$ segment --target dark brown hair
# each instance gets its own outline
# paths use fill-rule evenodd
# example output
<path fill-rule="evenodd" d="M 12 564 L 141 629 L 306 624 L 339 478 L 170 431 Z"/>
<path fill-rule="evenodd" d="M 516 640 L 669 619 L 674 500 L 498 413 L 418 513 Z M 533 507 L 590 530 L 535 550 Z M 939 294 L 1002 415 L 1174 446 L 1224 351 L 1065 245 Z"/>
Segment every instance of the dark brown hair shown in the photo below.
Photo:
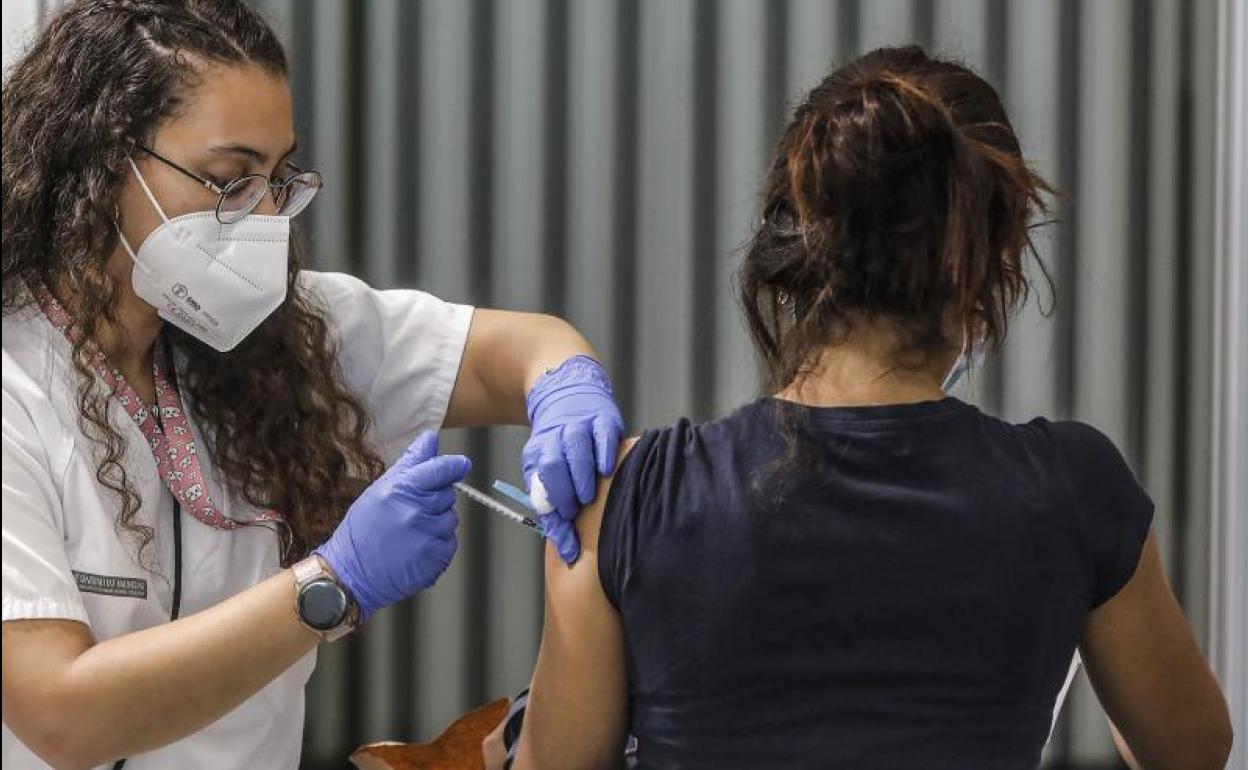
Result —
<path fill-rule="evenodd" d="M 116 526 L 137 536 L 139 561 L 154 533 L 134 519 L 142 503 L 122 464 L 127 442 L 108 417 L 109 393 L 95 383 L 89 359 L 91 341 L 105 324 L 114 322 L 120 288 L 106 265 L 118 241 L 112 220 L 132 144 L 149 142 L 158 125 L 178 112 L 195 87 L 204 63 L 256 66 L 282 77 L 289 71 L 283 48 L 268 25 L 241 0 L 79 0 L 54 17 L 13 69 L 3 87 L 3 304 L 6 313 L 30 305 L 28 286 L 43 283 L 73 296 L 73 364 L 78 376 L 79 426 L 102 448 L 96 478 L 119 498 Z M 281 512 L 292 537 L 281 558 L 289 563 L 326 538 L 359 492 L 384 469 L 381 460 L 364 439 L 369 417 L 362 404 L 344 388 L 324 313 L 295 279 L 303 261 L 297 248 L 291 250 L 287 301 L 237 348 L 222 355 L 171 327 L 165 329 L 187 362 L 179 380 L 224 478 L 251 504 Z"/>
<path fill-rule="evenodd" d="M 738 292 L 755 345 L 765 365 L 769 388 L 782 388 L 801 378 L 820 348 L 844 339 L 862 319 L 890 321 L 899 334 L 898 366 L 918 366 L 962 343 L 961 337 L 949 339 L 946 319 L 951 313 L 963 332 L 994 346 L 1005 337 L 1008 317 L 1030 291 L 1022 260 L 1032 248 L 1028 230 L 1052 188 L 1025 163 L 1013 129 L 995 89 L 965 65 L 928 56 L 920 47 L 877 49 L 834 71 L 805 97 L 784 131 L 765 181 L 761 222 L 748 246 L 737 277 Z"/>

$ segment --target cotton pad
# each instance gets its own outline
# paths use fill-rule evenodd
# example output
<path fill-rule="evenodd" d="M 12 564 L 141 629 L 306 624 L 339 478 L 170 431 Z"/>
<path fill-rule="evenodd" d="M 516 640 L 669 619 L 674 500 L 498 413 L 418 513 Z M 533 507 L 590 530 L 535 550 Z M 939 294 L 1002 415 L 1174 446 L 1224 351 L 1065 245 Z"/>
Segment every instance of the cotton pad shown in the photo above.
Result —
<path fill-rule="evenodd" d="M 530 487 L 530 499 L 532 500 L 535 510 L 540 514 L 548 514 L 554 511 L 554 506 L 550 503 L 547 492 L 539 476 L 536 472 L 529 477 Z"/>

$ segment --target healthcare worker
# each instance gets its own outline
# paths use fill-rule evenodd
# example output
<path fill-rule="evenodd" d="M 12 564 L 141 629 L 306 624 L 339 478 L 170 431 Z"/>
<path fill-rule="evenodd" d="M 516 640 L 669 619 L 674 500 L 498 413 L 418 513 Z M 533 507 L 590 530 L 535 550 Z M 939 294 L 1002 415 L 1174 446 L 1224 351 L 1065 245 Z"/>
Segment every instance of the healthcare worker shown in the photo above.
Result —
<path fill-rule="evenodd" d="M 305 271 L 290 244 L 290 221 L 316 194 L 322 179 L 298 165 L 285 54 L 269 26 L 240 0 L 81 0 L 55 17 L 10 72 L 3 92 L 3 767 L 286 768 L 299 765 L 304 691 L 319 643 L 348 633 L 380 608 L 432 587 L 456 551 L 453 483 L 468 473 L 468 459 L 437 455 L 437 427 L 531 422 L 534 432 L 521 457 L 525 479 L 540 475 L 553 506 L 547 525 L 562 557 L 575 561 L 578 547 L 570 521 L 612 466 L 622 425 L 607 378 L 582 335 L 555 317 L 465 308 L 417 291 L 378 291 L 349 276 Z"/>

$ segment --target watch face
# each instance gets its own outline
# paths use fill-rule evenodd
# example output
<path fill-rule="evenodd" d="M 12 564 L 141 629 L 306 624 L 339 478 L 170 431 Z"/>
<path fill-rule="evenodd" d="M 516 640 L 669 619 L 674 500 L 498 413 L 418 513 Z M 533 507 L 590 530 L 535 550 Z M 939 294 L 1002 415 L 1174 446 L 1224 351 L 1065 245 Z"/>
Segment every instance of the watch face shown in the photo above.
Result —
<path fill-rule="evenodd" d="M 300 615 L 304 622 L 313 628 L 322 631 L 333 629 L 343 621 L 348 608 L 347 597 L 341 587 L 328 578 L 320 578 L 303 587 L 300 593 L 298 606 Z"/>

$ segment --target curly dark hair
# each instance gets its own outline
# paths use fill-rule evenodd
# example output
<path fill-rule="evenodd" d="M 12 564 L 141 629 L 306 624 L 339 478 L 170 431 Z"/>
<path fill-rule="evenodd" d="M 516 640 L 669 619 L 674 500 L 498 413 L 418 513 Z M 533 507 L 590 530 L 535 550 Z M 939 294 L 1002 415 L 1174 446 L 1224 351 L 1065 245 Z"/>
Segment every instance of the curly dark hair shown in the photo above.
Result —
<path fill-rule="evenodd" d="M 31 304 L 31 286 L 57 287 L 74 298 L 72 364 L 78 375 L 79 426 L 103 450 L 95 477 L 120 500 L 115 527 L 136 537 L 138 561 L 153 538 L 152 528 L 135 521 L 142 502 L 122 463 L 127 441 L 110 422 L 107 389 L 98 386 L 90 362 L 92 339 L 115 320 L 120 287 L 106 265 L 117 243 L 113 217 L 132 145 L 150 142 L 160 123 L 177 114 L 195 87 L 203 62 L 257 66 L 284 77 L 289 67 L 280 42 L 262 18 L 240 0 L 78 0 L 54 17 L 11 71 L 2 93 L 3 305 L 6 314 Z M 167 324 L 164 332 L 185 361 L 179 384 L 209 443 L 208 451 L 234 491 L 256 507 L 281 512 L 287 530 L 281 563 L 292 563 L 326 538 L 363 488 L 385 468 L 366 438 L 370 417 L 361 402 L 345 389 L 324 311 L 296 279 L 302 260 L 298 246 L 292 248 L 286 302 L 234 350 L 220 354 Z"/>
<path fill-rule="evenodd" d="M 919 366 L 962 342 L 948 337 L 946 317 L 951 312 L 965 334 L 994 346 L 1004 339 L 1009 317 L 1031 290 L 1022 264 L 1026 253 L 1036 254 L 1029 233 L 1053 189 L 1026 162 L 1001 100 L 990 84 L 961 63 L 932 57 L 916 46 L 876 49 L 832 72 L 801 101 L 780 139 L 764 185 L 761 222 L 747 247 L 737 277 L 739 299 L 772 388 L 783 388 L 804 375 L 820 347 L 845 339 L 862 319 L 890 320 L 900 335 L 897 366 Z M 1051 287 L 1048 272 L 1036 256 L 1040 271 Z"/>

